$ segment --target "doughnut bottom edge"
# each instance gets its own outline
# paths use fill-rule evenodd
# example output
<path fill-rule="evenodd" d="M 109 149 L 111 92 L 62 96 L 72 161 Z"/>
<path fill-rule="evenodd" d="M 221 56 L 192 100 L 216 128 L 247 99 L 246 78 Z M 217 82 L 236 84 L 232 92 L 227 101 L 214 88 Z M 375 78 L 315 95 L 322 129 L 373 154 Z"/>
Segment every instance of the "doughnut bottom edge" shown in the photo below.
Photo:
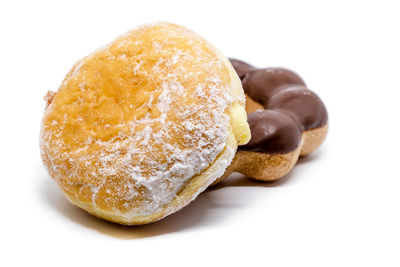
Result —
<path fill-rule="evenodd" d="M 108 211 L 93 207 L 91 203 L 82 202 L 78 200 L 71 198 L 68 194 L 64 194 L 67 200 L 74 205 L 103 220 L 124 225 L 139 225 L 146 224 L 157 221 L 181 209 L 187 205 L 193 200 L 211 184 L 217 179 L 222 176 L 224 171 L 229 165 L 236 152 L 237 142 L 231 129 L 227 139 L 227 144 L 224 149 L 211 165 L 201 173 L 193 177 L 174 198 L 172 201 L 152 214 L 144 215 L 117 214 L 117 213 Z"/>
<path fill-rule="evenodd" d="M 288 153 L 276 154 L 272 154 L 248 151 L 238 151 L 235 156 L 230 166 L 226 169 L 225 173 L 211 185 L 215 185 L 221 182 L 233 172 L 238 172 L 249 177 L 250 178 L 261 181 L 274 181 L 279 179 L 289 173 L 297 162 L 299 157 L 306 156 L 317 149 L 322 144 L 326 137 L 328 130 L 328 124 L 323 125 L 325 126 L 303 132 L 302 137 L 302 142 L 295 150 Z"/>
<path fill-rule="evenodd" d="M 297 149 L 291 152 L 283 154 L 270 154 L 257 152 L 245 151 L 238 151 L 235 156 L 231 165 L 227 169 L 223 176 L 216 180 L 212 185 L 218 184 L 233 172 L 238 172 L 250 178 L 261 181 L 274 181 L 279 179 L 291 171 L 291 170 L 298 160 L 300 153 L 301 147 L 300 145 Z"/>
<path fill-rule="evenodd" d="M 322 127 L 310 130 L 303 132 L 302 138 L 303 140 L 303 144 L 301 149 L 300 156 L 305 156 L 316 150 L 323 142 L 325 139 L 327 135 L 328 129 L 328 124 L 326 124 Z"/>

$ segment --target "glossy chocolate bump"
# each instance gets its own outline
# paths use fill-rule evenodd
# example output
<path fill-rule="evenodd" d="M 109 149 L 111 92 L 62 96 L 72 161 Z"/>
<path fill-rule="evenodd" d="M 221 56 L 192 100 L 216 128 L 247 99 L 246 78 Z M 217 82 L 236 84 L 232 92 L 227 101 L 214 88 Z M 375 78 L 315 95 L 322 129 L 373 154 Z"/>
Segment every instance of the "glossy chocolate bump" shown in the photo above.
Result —
<path fill-rule="evenodd" d="M 257 152 L 262 152 L 271 154 L 282 153 L 287 153 L 293 151 L 299 146 L 301 139 L 301 132 L 296 122 L 295 122 L 289 117 L 282 113 L 271 110 L 259 110 L 248 115 L 248 121 L 251 132 L 251 139 L 248 144 L 239 147 L 239 150 L 243 150 Z"/>
<path fill-rule="evenodd" d="M 249 64 L 240 60 L 239 60 L 231 58 L 229 59 L 240 79 L 242 79 L 249 73 L 255 70 L 256 70 L 256 68 Z"/>
<path fill-rule="evenodd" d="M 302 131 L 323 127 L 327 123 L 328 117 L 326 109 L 320 98 L 313 92 L 307 89 L 303 80 L 295 73 L 289 70 L 281 68 L 274 68 L 258 69 L 242 61 L 234 59 L 230 59 L 235 69 L 242 81 L 243 88 L 246 94 L 253 100 L 264 106 L 264 110 L 256 111 L 248 115 L 248 120 L 250 127 L 252 136 L 250 141 L 247 145 L 239 146 L 239 150 L 270 153 L 271 154 L 282 154 L 294 151 L 299 146 L 301 141 Z"/>
<path fill-rule="evenodd" d="M 327 121 L 327 112 L 325 107 L 320 98 L 313 92 L 302 86 L 288 86 L 281 89 L 268 100 L 267 109 L 271 109 L 284 112 L 292 116 L 299 124 L 302 130 L 309 130 L 321 127 L 325 125 Z"/>
<path fill-rule="evenodd" d="M 305 85 L 304 81 L 295 73 L 289 70 L 281 68 L 268 68 L 264 69 L 259 69 L 251 72 L 242 80 L 242 84 L 245 92 L 254 100 L 264 106 L 267 102 L 270 97 L 274 94 L 279 87 L 286 85 Z"/>

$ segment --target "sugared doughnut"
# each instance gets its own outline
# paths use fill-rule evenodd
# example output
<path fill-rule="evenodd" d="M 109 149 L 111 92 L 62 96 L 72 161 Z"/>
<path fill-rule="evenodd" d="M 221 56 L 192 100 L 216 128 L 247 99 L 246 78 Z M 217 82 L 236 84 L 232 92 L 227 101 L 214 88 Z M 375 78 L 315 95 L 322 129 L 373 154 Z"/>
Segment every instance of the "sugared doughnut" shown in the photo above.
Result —
<path fill-rule="evenodd" d="M 240 80 L 228 60 L 216 48 L 193 32 L 177 25 L 166 23 L 156 23 L 143 26 L 131 31 L 79 61 L 68 74 L 56 93 L 49 93 L 46 98 L 47 103 L 41 129 L 41 156 L 49 174 L 54 179 L 70 202 L 96 216 L 110 221 L 128 225 L 149 223 L 160 219 L 184 207 L 213 182 L 222 175 L 233 159 L 238 144 L 246 144 L 250 138 L 244 105 L 245 99 Z"/>
<path fill-rule="evenodd" d="M 213 184 L 221 181 L 232 172 L 236 171 L 255 179 L 265 181 L 272 181 L 280 178 L 289 172 L 297 161 L 299 157 L 307 155 L 316 149 L 324 140 L 327 134 L 328 124 L 328 117 L 326 109 L 320 98 L 307 88 L 303 80 L 295 73 L 289 70 L 280 68 L 272 68 L 258 69 L 240 60 L 230 59 L 236 71 L 242 82 L 246 97 L 246 110 L 251 131 L 251 140 L 245 145 L 240 146 L 232 163 L 224 175 Z"/>

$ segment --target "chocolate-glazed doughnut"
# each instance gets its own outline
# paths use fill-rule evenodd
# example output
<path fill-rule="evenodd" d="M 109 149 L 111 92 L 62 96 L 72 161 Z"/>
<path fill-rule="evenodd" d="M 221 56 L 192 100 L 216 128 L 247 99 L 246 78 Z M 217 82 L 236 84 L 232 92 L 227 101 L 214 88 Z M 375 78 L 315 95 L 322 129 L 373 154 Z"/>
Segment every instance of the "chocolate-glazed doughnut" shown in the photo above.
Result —
<path fill-rule="evenodd" d="M 289 172 L 297 161 L 299 156 L 304 156 L 310 153 L 320 146 L 326 136 L 328 127 L 328 117 L 326 109 L 320 98 L 313 92 L 307 88 L 305 83 L 300 76 L 289 70 L 281 68 L 269 68 L 259 69 L 240 60 L 229 59 L 242 82 L 246 97 L 246 110 L 251 131 L 251 139 L 248 144 L 239 146 L 235 158 L 223 177 L 219 179 L 216 183 L 222 180 L 232 172 L 237 171 L 257 180 L 270 181 L 278 179 Z"/>

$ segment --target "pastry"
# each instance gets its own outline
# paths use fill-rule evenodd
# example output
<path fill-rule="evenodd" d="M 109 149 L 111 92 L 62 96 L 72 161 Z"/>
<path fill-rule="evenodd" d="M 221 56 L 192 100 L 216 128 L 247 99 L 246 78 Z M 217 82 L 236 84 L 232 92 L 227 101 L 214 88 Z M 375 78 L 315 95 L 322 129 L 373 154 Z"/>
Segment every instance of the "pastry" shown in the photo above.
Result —
<path fill-rule="evenodd" d="M 138 27 L 79 61 L 67 75 L 56 93 L 47 93 L 47 104 L 41 127 L 41 156 L 47 170 L 70 202 L 96 216 L 117 223 L 129 225 L 150 223 L 177 211 L 186 205 L 224 173 L 234 157 L 238 144 L 246 144 L 251 137 L 244 107 L 245 99 L 240 81 L 228 59 L 209 43 L 190 30 L 170 23 L 155 23 Z"/>
<path fill-rule="evenodd" d="M 234 159 L 224 175 L 217 180 L 214 184 L 221 181 L 231 173 L 236 171 L 254 179 L 264 181 L 272 181 L 280 178 L 288 173 L 293 167 L 300 156 L 308 155 L 321 145 L 327 135 L 328 125 L 328 117 L 326 108 L 320 98 L 313 92 L 307 88 L 303 80 L 295 73 L 289 70 L 280 68 L 269 68 L 259 69 L 249 64 L 232 58 L 231 62 L 242 82 L 246 98 L 246 110 L 251 131 L 251 140 L 246 144 L 239 147 Z"/>

